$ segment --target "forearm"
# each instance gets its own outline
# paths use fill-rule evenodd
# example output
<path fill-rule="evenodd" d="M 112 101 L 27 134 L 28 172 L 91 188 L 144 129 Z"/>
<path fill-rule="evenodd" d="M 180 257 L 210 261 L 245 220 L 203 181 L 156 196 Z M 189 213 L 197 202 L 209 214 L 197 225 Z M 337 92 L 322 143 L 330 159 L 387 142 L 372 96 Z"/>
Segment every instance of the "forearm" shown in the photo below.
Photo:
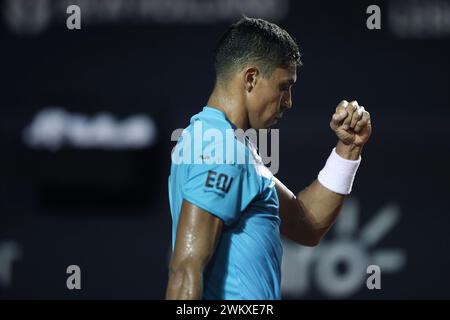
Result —
<path fill-rule="evenodd" d="M 198 300 L 202 299 L 203 289 L 203 273 L 200 268 L 190 267 L 175 268 L 177 269 L 170 268 L 169 273 L 169 279 L 166 294 L 166 300 Z"/>
<path fill-rule="evenodd" d="M 344 201 L 345 196 L 333 192 L 322 186 L 318 180 L 316 180 L 305 189 L 297 194 L 297 201 L 301 204 L 304 209 L 304 214 L 308 221 L 310 226 L 317 232 L 325 233 L 334 222 Z"/>
<path fill-rule="evenodd" d="M 309 219 L 312 226 L 316 229 L 326 232 L 333 223 L 338 215 L 344 201 L 346 195 L 339 194 L 332 191 L 323 186 L 317 179 L 311 185 L 304 190 L 298 193 L 297 199 L 303 206 L 306 210 L 306 215 Z M 348 160 L 355 160 L 359 159 L 361 152 L 361 147 L 358 147 L 346 145 L 339 141 L 336 146 L 336 153 L 341 157 Z"/>

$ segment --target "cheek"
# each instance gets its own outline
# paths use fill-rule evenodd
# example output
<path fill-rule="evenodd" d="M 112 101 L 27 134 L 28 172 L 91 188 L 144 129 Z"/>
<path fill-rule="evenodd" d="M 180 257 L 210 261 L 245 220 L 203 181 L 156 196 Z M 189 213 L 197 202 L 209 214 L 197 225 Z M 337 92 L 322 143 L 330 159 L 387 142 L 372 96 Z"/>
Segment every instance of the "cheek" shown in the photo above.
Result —
<path fill-rule="evenodd" d="M 279 92 L 275 92 L 269 87 L 265 87 L 267 88 L 261 88 L 256 94 L 256 98 L 258 102 L 258 104 L 257 108 L 259 109 L 259 113 L 264 114 L 262 113 L 271 112 L 279 107 L 278 106 L 281 100 L 281 96 Z"/>
<path fill-rule="evenodd" d="M 259 90 L 254 91 L 252 97 L 250 105 L 251 110 L 250 111 L 256 115 L 260 115 L 263 114 L 267 106 L 268 98 L 267 93 L 268 92 L 263 89 L 259 88 Z"/>
<path fill-rule="evenodd" d="M 265 113 L 271 116 L 275 113 L 277 113 L 280 107 L 280 103 L 281 101 L 282 95 L 278 94 L 273 94 L 270 98 L 265 101 L 267 101 L 265 109 Z"/>
<path fill-rule="evenodd" d="M 254 94 L 248 106 L 249 115 L 251 123 L 260 127 L 265 127 L 270 119 L 278 112 L 280 103 L 282 96 L 279 91 L 274 91 L 271 86 L 260 86 L 257 90 L 253 92 Z"/>

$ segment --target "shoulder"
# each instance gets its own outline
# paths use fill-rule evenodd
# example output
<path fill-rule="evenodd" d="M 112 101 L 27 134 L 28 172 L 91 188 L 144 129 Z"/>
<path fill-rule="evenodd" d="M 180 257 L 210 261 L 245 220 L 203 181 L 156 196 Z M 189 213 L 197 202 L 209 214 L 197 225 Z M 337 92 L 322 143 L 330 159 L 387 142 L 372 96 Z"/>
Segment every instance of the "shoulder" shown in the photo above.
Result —
<path fill-rule="evenodd" d="M 174 151 L 182 154 L 186 161 L 183 163 L 198 163 L 199 160 L 209 163 L 213 162 L 219 164 L 244 165 L 252 163 L 252 155 L 249 149 L 236 137 L 234 129 L 230 123 L 224 119 L 212 118 L 199 118 L 191 121 L 191 124 L 182 131 Z"/>

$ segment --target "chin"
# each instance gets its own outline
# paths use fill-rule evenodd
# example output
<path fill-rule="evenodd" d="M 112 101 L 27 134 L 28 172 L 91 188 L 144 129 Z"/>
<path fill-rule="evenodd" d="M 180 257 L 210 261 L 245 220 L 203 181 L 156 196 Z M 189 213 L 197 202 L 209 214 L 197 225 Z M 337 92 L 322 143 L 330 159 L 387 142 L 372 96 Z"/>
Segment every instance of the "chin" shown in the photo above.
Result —
<path fill-rule="evenodd" d="M 276 126 L 278 124 L 279 120 L 280 119 L 275 119 L 271 121 L 267 127 L 267 128 Z"/>
<path fill-rule="evenodd" d="M 264 129 L 266 126 L 263 124 L 258 123 L 256 124 L 250 124 L 250 128 L 253 129 L 257 130 L 262 129 Z"/>
<path fill-rule="evenodd" d="M 251 123 L 251 128 L 257 130 L 263 129 L 267 129 L 277 124 L 278 121 L 277 120 L 269 119 L 265 121 L 260 123 L 252 124 Z"/>

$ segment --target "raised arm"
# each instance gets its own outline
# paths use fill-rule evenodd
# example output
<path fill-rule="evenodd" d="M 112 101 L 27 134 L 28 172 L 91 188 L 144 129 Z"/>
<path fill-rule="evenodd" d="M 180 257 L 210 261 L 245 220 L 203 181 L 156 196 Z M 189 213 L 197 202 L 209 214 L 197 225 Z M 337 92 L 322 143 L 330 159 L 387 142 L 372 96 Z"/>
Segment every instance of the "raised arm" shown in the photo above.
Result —
<path fill-rule="evenodd" d="M 344 100 L 338 106 L 332 118 L 330 125 L 335 132 L 339 139 L 332 156 L 335 162 L 326 167 L 326 172 L 305 189 L 296 195 L 277 179 L 275 181 L 280 203 L 281 233 L 287 238 L 300 244 L 311 246 L 315 246 L 331 227 L 335 221 L 341 208 L 347 192 L 340 192 L 335 190 L 346 189 L 353 179 L 350 168 L 357 167 L 357 161 L 360 157 L 363 145 L 367 142 L 371 133 L 371 125 L 369 113 L 365 111 L 363 107 L 359 107 L 356 101 L 349 103 Z"/>

